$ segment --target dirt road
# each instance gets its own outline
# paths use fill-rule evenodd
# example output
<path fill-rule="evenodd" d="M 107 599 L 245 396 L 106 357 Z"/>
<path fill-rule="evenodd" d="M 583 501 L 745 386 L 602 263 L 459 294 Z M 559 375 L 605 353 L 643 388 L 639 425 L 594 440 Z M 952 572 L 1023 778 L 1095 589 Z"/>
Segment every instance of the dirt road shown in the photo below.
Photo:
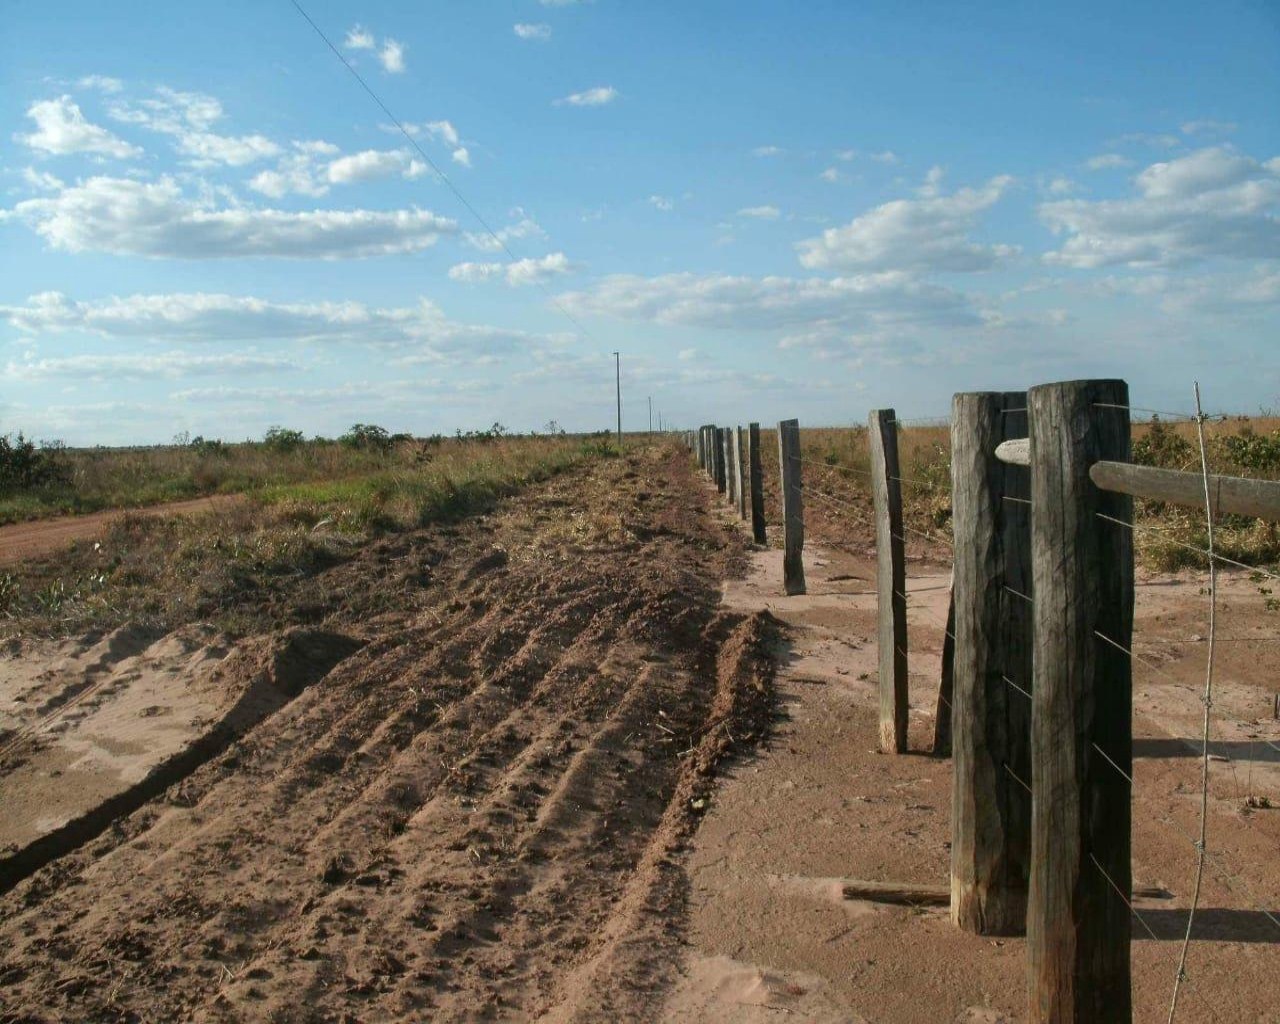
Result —
<path fill-rule="evenodd" d="M 22 881 L 0 903 L 0 1020 L 316 1021 L 647 1018 L 672 964 L 685 887 L 674 857 L 705 806 L 714 765 L 728 749 L 758 737 L 767 708 L 769 619 L 718 611 L 718 580 L 742 554 L 737 537 L 712 524 L 686 458 L 669 452 L 632 455 L 560 478 L 484 520 L 403 537 L 368 559 L 363 571 L 399 579 L 396 561 L 413 563 L 422 592 L 413 613 L 340 624 L 358 649 L 218 755 L 87 844 Z M 4 768 L 12 779 L 24 757 L 11 754 Z"/>
<path fill-rule="evenodd" d="M 13 565 L 29 559 L 57 552 L 75 541 L 91 542 L 103 536 L 111 523 L 124 514 L 147 515 L 190 515 L 222 509 L 242 500 L 238 495 L 212 495 L 206 497 L 162 504 L 135 510 L 112 510 L 76 516 L 68 516 L 0 526 L 0 566 Z"/>

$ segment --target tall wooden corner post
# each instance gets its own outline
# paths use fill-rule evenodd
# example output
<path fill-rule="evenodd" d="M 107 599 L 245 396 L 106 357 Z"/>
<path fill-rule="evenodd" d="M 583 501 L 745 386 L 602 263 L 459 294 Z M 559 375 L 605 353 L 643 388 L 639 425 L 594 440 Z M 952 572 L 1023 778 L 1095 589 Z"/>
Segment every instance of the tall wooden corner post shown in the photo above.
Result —
<path fill-rule="evenodd" d="M 956 394 L 953 399 L 951 440 L 952 466 L 954 657 L 953 661 L 951 919 L 960 928 L 983 935 L 1018 935 L 1025 931 L 1030 857 L 1031 794 L 1025 786 L 1034 785 L 1031 762 L 1032 604 L 1029 468 L 997 460 L 994 449 L 1005 440 L 1027 437 L 1026 392 Z"/>
<path fill-rule="evenodd" d="M 718 491 L 723 495 L 726 490 L 726 469 L 724 443 L 724 428 L 712 427 L 714 467 L 714 478 Z"/>
<path fill-rule="evenodd" d="M 787 595 L 805 594 L 806 590 L 802 553 L 804 536 L 800 441 L 798 420 L 792 419 L 779 422 L 778 431 L 784 541 L 784 590 Z"/>
<path fill-rule="evenodd" d="M 1035 647 L 1031 743 L 1033 782 L 1030 886 L 1028 912 L 1029 1021 L 1033 1024 L 1068 1022 L 1128 1023 L 1131 1019 L 1130 933 L 1131 852 L 1132 686 L 1130 655 L 1134 593 L 1134 562 L 1131 529 L 1101 517 L 1132 523 L 1132 499 L 1100 489 L 1090 481 L 1089 466 L 1099 460 L 1130 461 L 1130 429 L 1127 385 L 1115 379 L 1048 384 L 1028 391 Z"/>
<path fill-rule="evenodd" d="M 766 532 L 762 461 L 760 451 L 760 429 L 758 423 L 750 423 L 748 430 L 751 521 L 754 541 L 758 544 L 766 544 Z"/>
<path fill-rule="evenodd" d="M 908 690 L 907 634 L 902 506 L 895 411 L 891 409 L 872 410 L 869 415 L 869 440 L 877 557 L 879 701 L 880 743 L 882 751 L 901 753 L 907 750 Z"/>

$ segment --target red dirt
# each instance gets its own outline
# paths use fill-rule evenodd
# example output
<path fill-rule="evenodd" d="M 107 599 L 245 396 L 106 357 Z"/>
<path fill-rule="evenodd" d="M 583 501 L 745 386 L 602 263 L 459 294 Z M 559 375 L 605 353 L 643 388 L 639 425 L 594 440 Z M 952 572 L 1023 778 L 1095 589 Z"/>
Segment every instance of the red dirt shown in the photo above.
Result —
<path fill-rule="evenodd" d="M 68 516 L 0 526 L 0 566 L 13 565 L 29 559 L 56 553 L 74 542 L 97 540 L 104 536 L 109 526 L 123 515 L 184 516 L 220 510 L 243 500 L 239 495 L 212 495 L 207 497 L 173 502 L 132 510 L 117 509 L 77 516 Z"/>

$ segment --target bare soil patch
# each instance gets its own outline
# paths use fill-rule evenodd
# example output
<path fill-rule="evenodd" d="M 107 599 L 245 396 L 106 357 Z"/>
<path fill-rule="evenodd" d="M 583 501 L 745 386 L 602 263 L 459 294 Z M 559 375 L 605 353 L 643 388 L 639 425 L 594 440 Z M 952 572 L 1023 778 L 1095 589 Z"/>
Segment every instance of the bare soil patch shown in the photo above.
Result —
<path fill-rule="evenodd" d="M 781 553 L 757 551 L 747 581 L 727 583 L 724 607 L 743 612 L 764 608 L 784 622 L 789 640 L 775 684 L 786 717 L 763 752 L 731 769 L 696 837 L 688 865 L 693 887 L 689 945 L 663 1019 L 747 1022 L 793 1019 L 829 1022 L 1016 1021 L 1025 1019 L 1024 941 L 974 937 L 952 927 L 947 909 L 909 908 L 844 899 L 843 884 L 849 878 L 945 885 L 949 879 L 950 761 L 929 757 L 950 571 L 923 545 L 914 545 L 908 585 L 911 652 L 910 755 L 895 757 L 877 752 L 874 565 L 869 539 L 843 513 L 812 515 L 816 534 L 840 543 L 807 551 L 808 595 L 790 599 L 781 593 Z M 1280 844 L 1280 811 L 1248 807 L 1248 796 L 1280 805 L 1280 726 L 1270 715 L 1277 668 L 1276 619 L 1247 572 L 1224 577 L 1219 607 L 1220 644 L 1214 742 L 1211 782 L 1210 863 L 1196 926 L 1179 1020 L 1274 1020 L 1273 977 L 1280 959 L 1280 878 L 1274 868 Z M 1135 666 L 1134 883 L 1167 889 L 1170 898 L 1138 898 L 1134 933 L 1135 1021 L 1164 1021 L 1191 894 L 1198 806 L 1206 598 L 1202 576 L 1141 576 L 1135 626 L 1136 649 L 1149 662 Z"/>
<path fill-rule="evenodd" d="M 35 872 L 0 899 L 0 1021 L 125 1020 L 271 1021 L 652 1019 L 677 954 L 686 890 L 680 850 L 707 806 L 717 763 L 736 750 L 750 748 L 768 726 L 774 625 L 767 615 L 720 611 L 718 581 L 742 560 L 742 542 L 714 521 L 684 453 L 651 450 L 577 469 L 474 521 L 399 536 L 318 577 L 316 587 L 350 583 L 359 594 L 385 580 L 406 598 L 379 615 L 346 615 L 336 599 L 322 624 L 363 644 L 214 756 L 84 845 Z M 245 644 L 178 672 L 193 702 L 231 658 L 251 658 Z M 124 707 L 136 680 L 101 707 Z M 234 682 L 220 704 L 236 701 Z"/>

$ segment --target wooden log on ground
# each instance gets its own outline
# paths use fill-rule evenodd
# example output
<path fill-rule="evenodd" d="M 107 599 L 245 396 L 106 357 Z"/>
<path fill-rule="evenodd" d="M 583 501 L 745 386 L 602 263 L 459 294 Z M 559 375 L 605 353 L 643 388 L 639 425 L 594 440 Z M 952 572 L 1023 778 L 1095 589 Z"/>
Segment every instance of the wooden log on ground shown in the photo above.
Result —
<path fill-rule="evenodd" d="M 758 423 L 750 423 L 748 429 L 750 496 L 752 528 L 754 542 L 762 545 L 766 543 L 766 532 L 762 461 L 760 450 L 760 429 Z"/>
<path fill-rule="evenodd" d="M 931 885 L 923 884 L 851 880 L 843 883 L 843 894 L 846 899 L 911 906 L 946 906 L 950 898 L 950 889 L 944 885 Z"/>
<path fill-rule="evenodd" d="M 1102 520 L 1100 513 L 1131 524 L 1132 499 L 1097 488 L 1088 471 L 1098 461 L 1128 462 L 1130 450 L 1129 392 L 1123 381 L 1074 381 L 1035 387 L 1028 392 L 1035 639 L 1032 734 L 1033 783 L 1031 864 L 1027 938 L 1030 1023 L 1089 1022 L 1128 1024 L 1132 1018 L 1130 959 L 1131 912 L 1122 895 L 1131 891 L 1131 787 L 1125 775 L 1132 775 L 1132 668 L 1130 658 L 1134 589 L 1134 566 L 1131 528 Z"/>
<path fill-rule="evenodd" d="M 901 753 L 907 750 L 908 700 L 908 679 L 905 562 L 901 491 L 895 414 L 893 409 L 872 410 L 869 416 L 869 442 L 877 557 L 879 700 L 880 747 L 883 751 Z"/>
<path fill-rule="evenodd" d="M 943 640 L 938 697 L 935 710 L 935 732 L 931 753 L 937 757 L 950 757 L 952 753 L 954 690 L 955 630 L 955 597 L 953 580 L 949 595 L 948 612 Z"/>
<path fill-rule="evenodd" d="M 1033 627 L 1029 513 L 1030 473 L 1026 467 L 1006 464 L 995 456 L 997 445 L 1008 438 L 1026 436 L 1026 392 L 985 392 L 954 395 L 951 421 L 955 663 L 953 699 L 952 776 L 951 909 L 953 923 L 964 930 L 983 935 L 1019 935 L 1025 931 L 1030 857 L 1031 794 L 1026 787 L 1034 785 L 1030 754 Z"/>
<path fill-rule="evenodd" d="M 804 535 L 800 442 L 798 420 L 792 419 L 779 422 L 778 431 L 784 541 L 784 590 L 787 595 L 805 594 L 806 588 L 802 555 Z"/>

